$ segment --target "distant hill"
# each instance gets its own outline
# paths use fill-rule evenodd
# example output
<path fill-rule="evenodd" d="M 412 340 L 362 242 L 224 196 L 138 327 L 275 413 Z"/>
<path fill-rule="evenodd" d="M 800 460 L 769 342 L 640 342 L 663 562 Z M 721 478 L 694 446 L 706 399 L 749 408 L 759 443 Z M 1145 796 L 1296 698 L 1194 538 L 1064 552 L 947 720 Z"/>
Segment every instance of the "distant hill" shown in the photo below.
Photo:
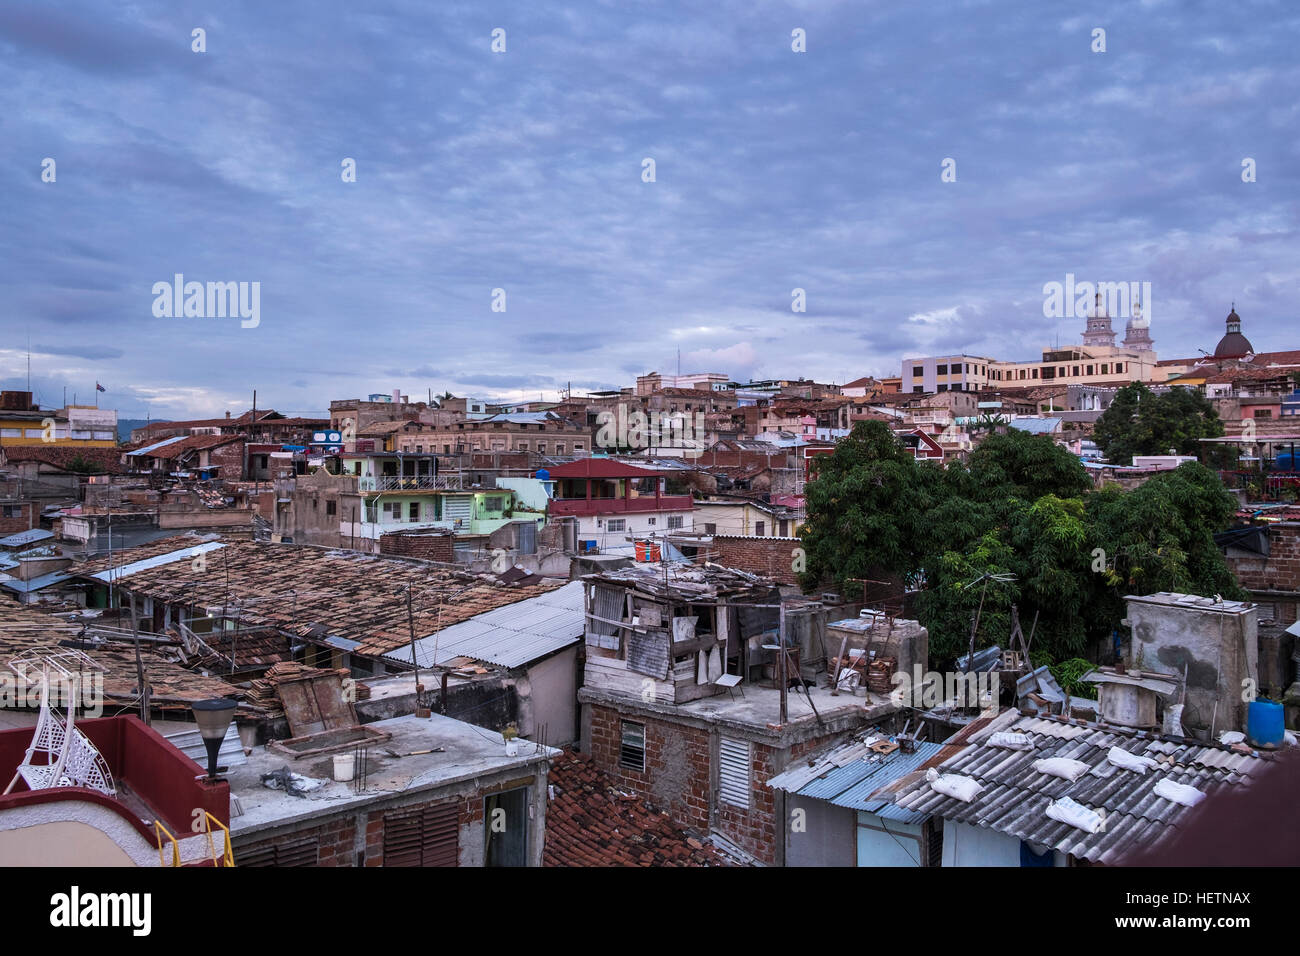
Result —
<path fill-rule="evenodd" d="M 130 439 L 130 434 L 132 430 L 143 427 L 151 423 L 156 423 L 170 420 L 160 419 L 125 419 L 119 418 L 117 424 L 117 433 L 119 442 L 128 442 Z"/>

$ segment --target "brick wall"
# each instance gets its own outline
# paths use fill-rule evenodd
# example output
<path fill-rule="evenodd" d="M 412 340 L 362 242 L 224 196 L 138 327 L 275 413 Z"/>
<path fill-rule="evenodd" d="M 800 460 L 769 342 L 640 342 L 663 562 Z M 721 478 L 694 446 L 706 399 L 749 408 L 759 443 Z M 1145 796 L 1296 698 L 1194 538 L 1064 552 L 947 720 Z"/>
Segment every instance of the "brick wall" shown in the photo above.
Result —
<path fill-rule="evenodd" d="M 766 782 L 786 765 L 778 748 L 751 741 L 751 792 L 749 808 L 732 806 L 717 798 L 712 764 L 718 733 L 644 714 L 624 714 L 612 708 L 590 704 L 590 751 L 596 764 L 621 785 L 642 795 L 651 805 L 667 812 L 677 825 L 720 834 L 765 864 L 778 863 L 781 802 L 778 794 L 766 786 Z M 618 766 L 623 720 L 645 725 L 646 771 L 638 772 Z M 832 733 L 793 744 L 789 750 L 791 760 L 825 745 L 836 734 Z"/>
<path fill-rule="evenodd" d="M 380 536 L 380 554 L 409 557 L 450 563 L 454 561 L 454 534 L 428 534 L 388 533 Z"/>
<path fill-rule="evenodd" d="M 209 451 L 209 460 L 211 466 L 220 468 L 219 475 L 226 480 L 241 480 L 244 476 L 244 442 L 232 442 Z"/>
<path fill-rule="evenodd" d="M 445 793 L 424 802 L 407 803 L 398 807 L 390 806 L 333 818 L 317 825 L 281 832 L 275 835 L 242 842 L 235 836 L 235 865 L 270 846 L 299 843 L 305 840 L 315 840 L 317 844 L 317 865 L 323 867 L 383 867 L 385 813 L 414 810 L 424 806 L 444 805 L 450 801 Z M 477 824 L 479 833 L 483 824 L 484 794 L 476 793 L 456 798 L 458 825 L 461 829 Z"/>
<path fill-rule="evenodd" d="M 794 551 L 801 546 L 800 540 L 792 537 L 770 537 L 715 535 L 713 539 L 717 563 L 749 572 L 771 577 L 781 584 L 793 585 L 797 583 L 794 568 Z"/>
<path fill-rule="evenodd" d="M 1226 562 L 1243 587 L 1253 592 L 1280 592 L 1294 594 L 1300 593 L 1300 523 L 1288 522 L 1268 525 L 1269 557 L 1229 557 Z M 1257 600 L 1275 605 L 1278 622 L 1289 623 L 1297 619 L 1297 601 L 1259 593 Z"/>
<path fill-rule="evenodd" d="M 681 825 L 707 830 L 709 826 L 710 789 L 710 742 L 708 733 L 699 729 L 639 715 L 625 717 L 616 710 L 593 705 L 590 709 L 591 731 L 591 753 L 597 764 L 620 784 L 639 793 Z M 646 769 L 643 773 L 619 766 L 623 719 L 632 720 L 645 726 Z"/>
<path fill-rule="evenodd" d="M 35 504 L 31 501 L 25 501 L 11 506 L 17 508 L 17 517 L 4 517 L 4 510 L 0 507 L 0 537 L 23 531 L 29 530 L 35 526 Z"/>

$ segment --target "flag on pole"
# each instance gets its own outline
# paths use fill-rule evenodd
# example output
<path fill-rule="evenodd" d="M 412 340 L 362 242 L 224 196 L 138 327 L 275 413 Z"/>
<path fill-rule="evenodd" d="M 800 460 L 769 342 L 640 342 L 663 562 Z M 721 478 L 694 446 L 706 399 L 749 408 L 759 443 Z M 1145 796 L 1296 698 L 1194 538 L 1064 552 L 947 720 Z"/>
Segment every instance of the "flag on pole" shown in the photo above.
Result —
<path fill-rule="evenodd" d="M 97 392 L 106 392 L 106 388 L 97 382 L 96 383 L 96 388 Z"/>

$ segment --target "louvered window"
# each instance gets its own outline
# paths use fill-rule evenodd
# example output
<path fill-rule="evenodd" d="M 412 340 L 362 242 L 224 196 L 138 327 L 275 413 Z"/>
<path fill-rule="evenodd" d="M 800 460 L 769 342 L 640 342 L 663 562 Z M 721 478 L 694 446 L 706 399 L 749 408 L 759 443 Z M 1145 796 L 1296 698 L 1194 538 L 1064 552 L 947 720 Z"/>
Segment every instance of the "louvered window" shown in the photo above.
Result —
<path fill-rule="evenodd" d="M 242 867 L 306 867 L 318 865 L 318 838 L 314 837 L 276 844 L 265 844 L 236 853 L 236 865 Z"/>
<path fill-rule="evenodd" d="M 620 767 L 640 772 L 645 772 L 645 729 L 643 724 L 623 720 L 621 727 L 621 742 L 619 760 Z"/>
<path fill-rule="evenodd" d="M 455 803 L 384 814 L 384 853 L 383 866 L 388 867 L 454 867 L 458 865 L 458 828 L 457 809 Z"/>
<path fill-rule="evenodd" d="M 719 747 L 719 784 L 721 801 L 733 806 L 749 809 L 751 804 L 750 770 L 751 764 L 751 746 L 750 742 L 721 737 Z"/>

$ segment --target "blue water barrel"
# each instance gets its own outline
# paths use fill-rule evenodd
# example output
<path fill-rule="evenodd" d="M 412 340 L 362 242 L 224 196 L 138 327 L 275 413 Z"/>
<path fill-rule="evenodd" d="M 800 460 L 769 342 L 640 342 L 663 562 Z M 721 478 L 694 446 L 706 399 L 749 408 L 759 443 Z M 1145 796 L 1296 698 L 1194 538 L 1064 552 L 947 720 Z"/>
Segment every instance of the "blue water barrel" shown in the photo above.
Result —
<path fill-rule="evenodd" d="M 1249 703 L 1247 719 L 1247 735 L 1253 745 L 1261 747 L 1276 747 L 1282 745 L 1284 738 L 1284 713 L 1282 704 L 1269 701 L 1257 700 Z"/>

